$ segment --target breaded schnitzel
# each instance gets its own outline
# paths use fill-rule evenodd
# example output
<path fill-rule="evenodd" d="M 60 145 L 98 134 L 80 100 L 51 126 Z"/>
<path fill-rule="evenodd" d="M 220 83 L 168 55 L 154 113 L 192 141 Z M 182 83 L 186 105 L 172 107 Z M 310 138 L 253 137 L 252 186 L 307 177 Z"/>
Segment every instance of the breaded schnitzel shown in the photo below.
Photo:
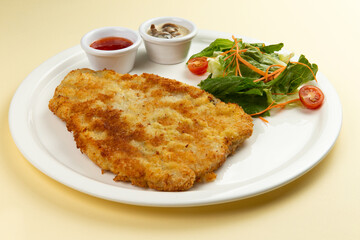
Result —
<path fill-rule="evenodd" d="M 110 70 L 96 71 L 88 69 L 79 69 L 70 72 L 56 89 L 53 97 L 49 103 L 49 109 L 65 122 L 68 130 L 72 132 L 78 148 L 103 170 L 108 170 L 116 174 L 114 181 L 129 181 L 135 185 L 165 191 L 178 191 L 190 189 L 196 181 L 210 181 L 216 177 L 214 171 L 222 165 L 229 154 L 233 153 L 242 142 L 251 136 L 253 128 L 252 118 L 248 115 L 236 104 L 227 104 L 198 88 L 173 80 L 145 73 L 140 76 L 127 74 L 123 75 Z"/>

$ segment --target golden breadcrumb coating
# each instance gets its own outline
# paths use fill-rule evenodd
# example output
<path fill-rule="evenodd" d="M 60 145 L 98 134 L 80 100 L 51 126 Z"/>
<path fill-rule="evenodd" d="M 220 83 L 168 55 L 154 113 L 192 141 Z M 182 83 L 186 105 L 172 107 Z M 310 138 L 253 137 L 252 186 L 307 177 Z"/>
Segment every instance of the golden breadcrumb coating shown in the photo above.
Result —
<path fill-rule="evenodd" d="M 49 103 L 49 109 L 66 123 L 67 129 L 72 132 L 78 148 L 104 171 L 108 170 L 116 174 L 114 181 L 128 181 L 135 185 L 165 191 L 177 191 L 188 190 L 198 181 L 210 181 L 216 178 L 214 171 L 222 165 L 229 154 L 233 153 L 242 142 L 251 136 L 253 129 L 252 118 L 248 115 L 237 104 L 227 104 L 198 88 L 173 80 L 145 73 L 140 76 L 127 74 L 122 75 L 110 70 L 96 71 L 88 69 L 79 69 L 70 72 L 56 89 L 53 97 Z"/>

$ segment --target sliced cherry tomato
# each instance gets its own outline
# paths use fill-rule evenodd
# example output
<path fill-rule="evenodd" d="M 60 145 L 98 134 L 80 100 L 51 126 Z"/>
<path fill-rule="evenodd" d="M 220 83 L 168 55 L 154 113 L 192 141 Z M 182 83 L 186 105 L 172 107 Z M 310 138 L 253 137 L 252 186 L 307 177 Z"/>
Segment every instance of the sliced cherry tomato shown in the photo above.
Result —
<path fill-rule="evenodd" d="M 311 109 L 315 109 L 319 108 L 322 104 L 324 100 L 324 95 L 323 93 L 318 87 L 310 85 L 306 85 L 302 87 L 301 87 L 299 91 L 299 96 L 300 100 L 305 107 Z"/>
<path fill-rule="evenodd" d="M 208 62 L 206 57 L 195 57 L 197 58 L 193 58 L 188 61 L 188 68 L 193 74 L 200 75 L 204 74 L 207 70 L 208 66 Z"/>

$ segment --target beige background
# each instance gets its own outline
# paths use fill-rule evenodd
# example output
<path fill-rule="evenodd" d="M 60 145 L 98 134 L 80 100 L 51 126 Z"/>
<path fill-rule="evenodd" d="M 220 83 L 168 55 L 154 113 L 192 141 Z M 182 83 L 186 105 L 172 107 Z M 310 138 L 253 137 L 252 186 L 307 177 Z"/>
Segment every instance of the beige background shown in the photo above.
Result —
<path fill-rule="evenodd" d="M 0 147 L 0 239 L 248 239 L 353 239 L 360 240 L 360 177 L 359 84 L 360 2 L 356 0 L 327 1 L 303 0 L 271 0 L 233 0 L 202 1 L 188 0 L 169 1 L 154 0 L 150 1 L 72 0 L 53 1 L 49 0 L 0 0 Z M 44 61 L 62 51 L 77 44 L 84 33 L 98 27 L 116 25 L 137 29 L 140 24 L 149 18 L 168 15 L 180 16 L 194 21 L 200 29 L 213 30 L 239 34 L 273 43 L 284 42 L 286 49 L 305 54 L 307 58 L 319 65 L 320 71 L 326 75 L 339 94 L 343 107 L 343 126 L 339 137 L 333 149 L 321 163 L 303 177 L 281 188 L 257 197 L 230 203 L 203 207 L 183 208 L 160 208 L 140 207 L 111 202 L 86 195 L 66 187 L 43 174 L 30 164 L 21 154 L 14 143 L 9 130 L 8 119 L 9 104 L 16 89 L 27 75 Z"/>

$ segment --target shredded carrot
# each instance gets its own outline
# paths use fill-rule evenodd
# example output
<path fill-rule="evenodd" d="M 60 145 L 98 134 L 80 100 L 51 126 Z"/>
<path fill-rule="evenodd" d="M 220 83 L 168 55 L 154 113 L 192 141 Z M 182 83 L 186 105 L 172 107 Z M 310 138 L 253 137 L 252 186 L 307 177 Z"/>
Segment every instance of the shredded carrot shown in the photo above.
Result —
<path fill-rule="evenodd" d="M 235 50 L 233 50 L 234 45 L 231 49 L 220 54 L 221 55 L 226 55 L 226 54 L 231 52 L 235 52 Z"/>
<path fill-rule="evenodd" d="M 220 54 L 223 55 L 224 55 L 232 51 L 235 51 L 233 50 L 235 46 L 235 44 L 234 44 L 231 49 Z M 231 37 L 234 39 L 234 36 Z"/>
<path fill-rule="evenodd" d="M 266 73 L 261 70 L 257 68 L 248 62 L 240 56 L 240 52 L 239 52 L 237 39 L 233 36 L 232 37 L 236 46 L 236 56 L 239 60 L 241 62 L 248 67 L 254 71 L 258 73 L 263 76 L 266 75 L 264 74 Z M 237 62 L 238 64 L 238 61 Z"/>
<path fill-rule="evenodd" d="M 259 51 L 263 53 L 260 49 L 259 47 L 253 47 L 255 48 Z"/>
<path fill-rule="evenodd" d="M 265 75 L 265 72 L 259 69 L 248 62 L 239 55 L 241 54 L 237 54 L 236 56 L 239 60 L 241 62 L 249 68 L 254 71 L 263 76 Z"/>
<path fill-rule="evenodd" d="M 236 57 L 239 53 L 239 48 L 238 43 L 236 37 L 235 39 L 233 35 L 233 37 L 235 46 L 236 46 L 236 50 L 235 55 Z M 240 69 L 239 67 L 239 63 L 240 62 L 236 61 L 236 68 L 235 75 L 238 75 L 238 73 L 240 77 L 241 75 Z"/>
<path fill-rule="evenodd" d="M 234 44 L 231 49 L 222 53 L 221 55 L 225 55 L 232 52 L 233 54 L 230 55 L 225 58 L 226 61 L 229 57 L 234 56 L 236 57 L 236 68 L 235 73 L 236 77 L 237 75 L 241 76 L 240 65 L 241 62 L 249 68 L 263 76 L 265 75 L 265 72 L 259 69 L 248 62 L 240 56 L 241 53 L 247 51 L 247 49 L 239 49 L 238 42 L 237 37 L 236 39 L 233 35 L 232 37 L 234 41 Z M 233 61 L 227 66 L 227 67 L 232 64 Z M 225 69 L 223 75 L 224 77 L 225 75 Z"/>
<path fill-rule="evenodd" d="M 241 49 L 237 50 L 230 50 L 226 51 L 219 55 L 226 55 L 227 53 L 231 53 L 232 52 L 231 56 L 232 55 L 238 53 L 236 52 L 240 53 L 245 52 L 248 50 L 246 49 Z M 230 55 L 228 56 L 224 59 L 224 60 L 228 59 Z"/>
<path fill-rule="evenodd" d="M 230 63 L 227 65 L 223 72 L 223 76 L 225 76 L 226 75 L 226 71 L 229 66 L 232 65 L 232 64 L 236 58 L 235 56 L 234 56 Z"/>
<path fill-rule="evenodd" d="M 284 102 L 274 105 L 272 108 L 276 108 L 280 107 L 283 108 L 288 104 L 293 103 L 301 100 L 299 98 L 295 98 L 297 99 L 294 99 Z"/>
<path fill-rule="evenodd" d="M 260 116 L 259 119 L 261 119 L 263 122 L 268 123 L 270 122 L 264 118 Z"/>
<path fill-rule="evenodd" d="M 239 65 L 238 61 L 236 61 L 236 74 L 234 75 L 237 75 L 242 76 Z"/>
<path fill-rule="evenodd" d="M 283 65 L 275 64 L 273 65 L 271 65 L 266 69 L 264 78 L 265 82 L 269 79 L 266 78 L 268 78 L 268 74 L 270 69 L 273 67 L 280 67 L 280 69 L 284 67 Z"/>
<path fill-rule="evenodd" d="M 275 79 L 279 74 L 280 76 L 280 73 L 284 71 L 286 68 L 285 66 L 281 66 L 283 67 L 276 70 L 270 74 L 266 75 L 265 76 L 258 79 L 254 80 L 254 82 L 258 82 L 264 80 L 266 82 L 270 81 L 269 77 L 275 76 L 271 79 Z"/>
<path fill-rule="evenodd" d="M 282 70 L 275 74 L 273 79 L 275 79 L 287 68 L 285 67 L 284 66 L 283 70 Z"/>
<path fill-rule="evenodd" d="M 270 81 L 269 77 L 273 76 L 272 80 L 273 79 L 277 78 L 286 68 L 286 66 L 278 65 L 272 65 L 268 67 L 265 73 L 264 77 L 262 77 L 258 79 L 254 80 L 254 82 L 258 82 L 264 80 L 264 82 L 266 82 Z M 311 68 L 307 65 L 303 63 L 299 62 L 290 62 L 294 64 L 299 64 L 307 67 L 311 72 L 315 80 L 317 81 L 316 77 L 314 73 Z M 269 74 L 268 73 L 269 69 L 274 66 L 277 66 L 282 67 Z"/>
<path fill-rule="evenodd" d="M 235 55 L 235 52 L 225 58 L 224 61 L 225 61 L 231 57 Z"/>
<path fill-rule="evenodd" d="M 253 116 L 259 115 L 271 109 L 272 109 L 272 107 L 275 102 L 274 100 L 268 107 L 261 111 L 256 113 L 250 114 L 248 115 Z"/>
<path fill-rule="evenodd" d="M 265 109 L 259 112 L 251 114 L 248 115 L 253 116 L 259 115 L 274 108 L 283 108 L 288 104 L 299 101 L 300 100 L 298 97 L 297 99 L 293 99 L 282 103 L 276 104 L 274 106 L 275 101 L 274 101 Z"/>

